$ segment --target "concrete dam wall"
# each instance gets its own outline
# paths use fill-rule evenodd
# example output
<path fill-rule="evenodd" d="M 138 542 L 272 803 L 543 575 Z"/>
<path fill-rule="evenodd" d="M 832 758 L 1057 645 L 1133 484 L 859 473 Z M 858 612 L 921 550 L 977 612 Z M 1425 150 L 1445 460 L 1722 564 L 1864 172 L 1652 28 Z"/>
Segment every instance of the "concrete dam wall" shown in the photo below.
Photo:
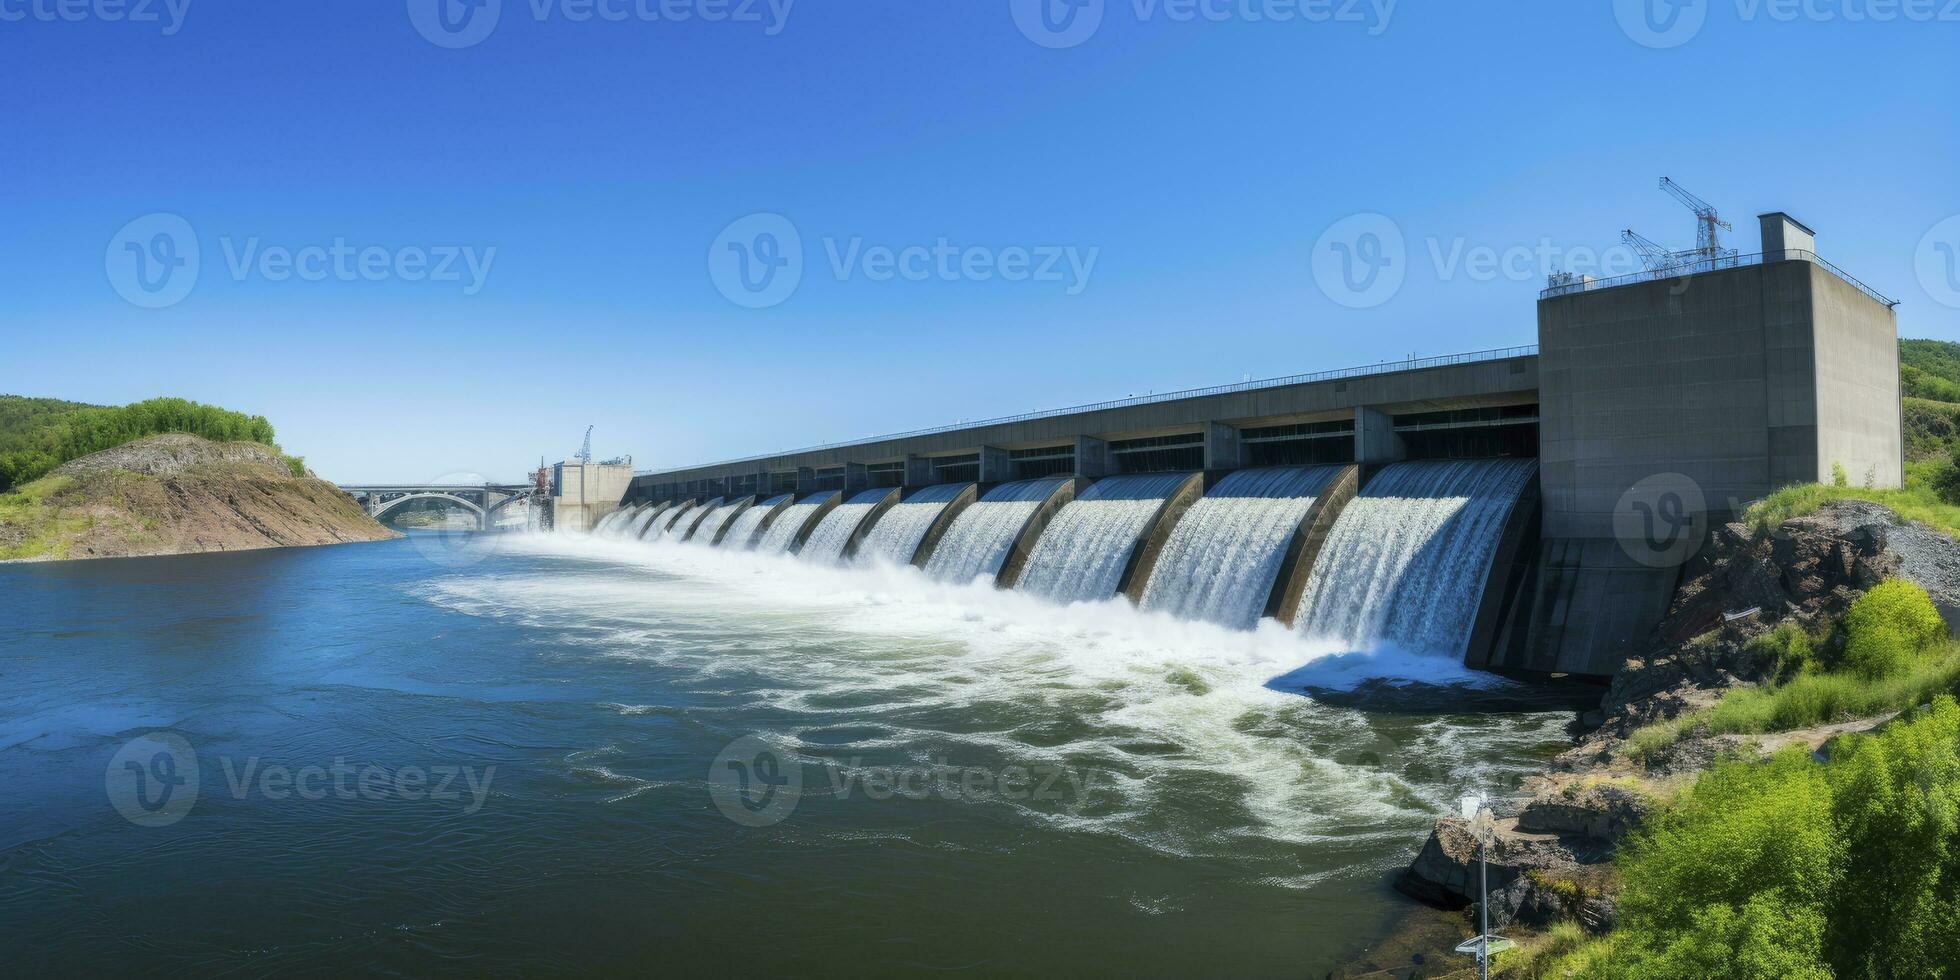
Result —
<path fill-rule="evenodd" d="M 635 476 L 616 517 L 600 517 L 598 533 L 786 554 L 837 566 L 889 561 L 949 582 L 986 581 L 1060 603 L 1124 599 L 1146 611 L 1246 630 L 1269 618 L 1316 644 L 1453 656 L 1478 669 L 1605 676 L 1645 646 L 1708 529 L 1787 483 L 1828 478 L 1834 464 L 1881 487 L 1899 483 L 1902 448 L 1895 321 L 1890 302 L 1805 250 L 1726 259 L 1690 273 L 1562 282 L 1538 300 L 1538 344 L 1136 398 Z"/>
<path fill-rule="evenodd" d="M 1296 630 L 1323 647 L 1368 651 L 1388 644 L 1399 651 L 1485 662 L 1490 651 L 1472 648 L 1486 583 L 1512 514 L 1533 482 L 1534 460 L 1499 458 L 1393 464 L 1361 483 L 1355 466 L 1250 468 L 1209 477 L 1202 472 L 1011 481 L 977 494 L 975 484 L 933 485 L 904 496 L 898 488 L 865 490 L 849 498 L 830 490 L 795 501 L 787 494 L 756 504 L 711 502 L 691 508 L 699 525 L 687 546 L 776 553 L 820 565 L 908 564 L 940 582 L 993 584 L 1059 603 L 1134 601 L 1147 611 L 1247 630 L 1284 609 Z M 631 539 L 640 515 L 631 507 L 600 521 L 596 535 Z M 715 539 L 705 531 L 717 519 L 740 525 L 743 514 L 761 513 L 751 528 Z"/>

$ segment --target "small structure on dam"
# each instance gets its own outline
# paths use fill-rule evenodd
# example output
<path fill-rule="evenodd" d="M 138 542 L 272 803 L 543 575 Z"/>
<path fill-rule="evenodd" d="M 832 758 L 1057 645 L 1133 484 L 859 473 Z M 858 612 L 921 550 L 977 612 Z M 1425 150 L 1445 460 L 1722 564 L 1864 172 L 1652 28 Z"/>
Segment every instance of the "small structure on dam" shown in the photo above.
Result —
<path fill-rule="evenodd" d="M 695 543 L 796 554 L 809 561 L 910 563 L 951 582 L 984 579 L 1063 602 L 1127 597 L 1141 606 L 1242 629 L 1267 616 L 1316 640 L 1446 653 L 1487 669 L 1605 675 L 1643 646 L 1707 530 L 1782 485 L 1845 475 L 1862 484 L 1898 486 L 1903 460 L 1894 303 L 1814 254 L 1814 234 L 1786 214 L 1762 215 L 1763 251 L 1745 257 L 1718 250 L 1613 281 L 1557 276 L 1538 300 L 1538 344 L 1109 402 L 638 475 L 622 493 L 626 507 L 657 504 L 662 516 L 608 521 L 608 532 L 681 541 L 666 513 L 717 514 Z M 594 519 L 622 498 L 595 504 Z"/>

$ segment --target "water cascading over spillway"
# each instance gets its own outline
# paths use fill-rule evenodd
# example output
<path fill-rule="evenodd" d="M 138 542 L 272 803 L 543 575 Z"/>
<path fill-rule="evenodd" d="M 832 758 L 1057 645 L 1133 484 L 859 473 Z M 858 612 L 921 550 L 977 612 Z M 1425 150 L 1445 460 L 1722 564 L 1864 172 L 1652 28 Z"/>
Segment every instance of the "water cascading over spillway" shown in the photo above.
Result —
<path fill-rule="evenodd" d="M 1407 651 L 1462 656 L 1468 643 L 1491 564 L 1510 512 L 1536 472 L 1535 459 L 1405 461 L 1386 467 L 1348 504 L 1324 544 L 1304 593 L 1296 628 L 1309 637 L 1361 651 L 1388 645 Z"/>
<path fill-rule="evenodd" d="M 1002 484 L 982 496 L 958 515 L 934 549 L 925 569 L 928 575 L 939 580 L 963 583 L 982 576 L 990 578 L 998 573 L 1017 536 L 1032 516 L 1066 479 L 1038 479 Z"/>
<path fill-rule="evenodd" d="M 710 511 L 695 530 L 691 541 L 704 544 L 713 543 L 716 534 L 734 518 L 737 511 L 742 509 L 743 503 L 740 499 L 734 502 L 721 504 Z"/>
<path fill-rule="evenodd" d="M 615 510 L 602 517 L 594 526 L 591 533 L 597 536 L 605 536 L 610 534 L 614 528 L 627 514 L 627 510 Z"/>
<path fill-rule="evenodd" d="M 972 484 L 952 483 L 931 486 L 918 490 L 886 512 L 867 534 L 860 544 L 855 560 L 861 563 L 880 560 L 902 565 L 911 563 L 925 536 L 947 506 Z"/>
<path fill-rule="evenodd" d="M 1143 595 L 1140 607 L 1235 628 L 1252 629 L 1263 613 L 1292 538 L 1329 481 L 1342 470 L 1338 465 L 1241 470 L 1228 475 L 1185 512 L 1168 539 Z"/>
<path fill-rule="evenodd" d="M 659 504 L 648 506 L 647 511 L 631 521 L 623 536 L 629 539 L 638 540 L 644 537 L 648 528 L 659 515 L 665 511 Z"/>
<path fill-rule="evenodd" d="M 786 507 L 766 531 L 756 547 L 757 551 L 767 554 L 786 553 L 794 542 L 795 536 L 816 510 L 831 496 L 832 492 L 824 491 L 807 496 Z"/>
<path fill-rule="evenodd" d="M 721 546 L 726 548 L 745 549 L 751 545 L 757 529 L 775 507 L 789 499 L 791 495 L 783 494 L 760 501 L 737 516 L 722 540 Z"/>
<path fill-rule="evenodd" d="M 842 562 L 844 550 L 851 536 L 868 513 L 891 494 L 891 488 L 875 488 L 860 493 L 841 503 L 827 514 L 812 532 L 799 553 L 800 558 L 833 564 Z"/>
<path fill-rule="evenodd" d="M 690 514 L 699 515 L 698 505 L 678 505 L 659 515 L 645 539 L 654 540 L 665 538 L 677 527 L 683 527 L 682 518 Z"/>
<path fill-rule="evenodd" d="M 1140 536 L 1170 496 L 1191 477 L 1188 473 L 1119 475 L 1100 480 L 1057 512 L 1034 546 L 1016 589 L 1061 602 L 1104 600 L 1114 596 Z"/>

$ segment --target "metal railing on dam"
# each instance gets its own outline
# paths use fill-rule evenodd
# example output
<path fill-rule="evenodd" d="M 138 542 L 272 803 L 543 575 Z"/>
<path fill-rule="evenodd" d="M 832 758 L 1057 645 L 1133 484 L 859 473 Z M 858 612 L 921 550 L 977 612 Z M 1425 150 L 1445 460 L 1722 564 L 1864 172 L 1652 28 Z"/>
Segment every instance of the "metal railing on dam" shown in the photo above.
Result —
<path fill-rule="evenodd" d="M 889 441 L 985 427 L 1225 394 L 1232 394 L 1309 383 L 1349 379 L 1537 355 L 1539 347 L 1534 344 L 1396 361 L 1222 385 L 1173 391 L 951 424 L 741 457 L 657 470 L 635 470 L 636 477 L 762 461 L 792 455 L 849 448 Z"/>
<path fill-rule="evenodd" d="M 1782 261 L 1807 261 L 1824 268 L 1887 308 L 1895 308 L 1900 302 L 1887 297 L 1814 252 L 1801 249 L 1782 250 L 1688 261 L 1676 266 L 1602 279 L 1576 279 L 1547 287 L 1539 294 L 1542 299 L 1635 283 L 1682 278 L 1704 273 Z"/>

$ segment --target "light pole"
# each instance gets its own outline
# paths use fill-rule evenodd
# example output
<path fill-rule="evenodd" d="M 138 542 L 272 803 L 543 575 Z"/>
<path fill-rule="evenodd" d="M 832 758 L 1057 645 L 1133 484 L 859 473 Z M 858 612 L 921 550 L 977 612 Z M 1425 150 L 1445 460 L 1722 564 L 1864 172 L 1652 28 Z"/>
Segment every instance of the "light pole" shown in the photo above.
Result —
<path fill-rule="evenodd" d="M 1461 813 L 1477 842 L 1477 852 L 1479 863 L 1479 883 L 1478 902 L 1480 913 L 1480 930 L 1478 936 L 1457 946 L 1456 951 L 1477 956 L 1479 980 L 1488 980 L 1491 953 L 1509 950 L 1514 944 L 1508 939 L 1490 936 L 1487 882 L 1487 843 L 1485 837 L 1490 824 L 1483 818 L 1487 812 L 1487 798 L 1482 792 L 1464 795 L 1460 802 Z"/>

